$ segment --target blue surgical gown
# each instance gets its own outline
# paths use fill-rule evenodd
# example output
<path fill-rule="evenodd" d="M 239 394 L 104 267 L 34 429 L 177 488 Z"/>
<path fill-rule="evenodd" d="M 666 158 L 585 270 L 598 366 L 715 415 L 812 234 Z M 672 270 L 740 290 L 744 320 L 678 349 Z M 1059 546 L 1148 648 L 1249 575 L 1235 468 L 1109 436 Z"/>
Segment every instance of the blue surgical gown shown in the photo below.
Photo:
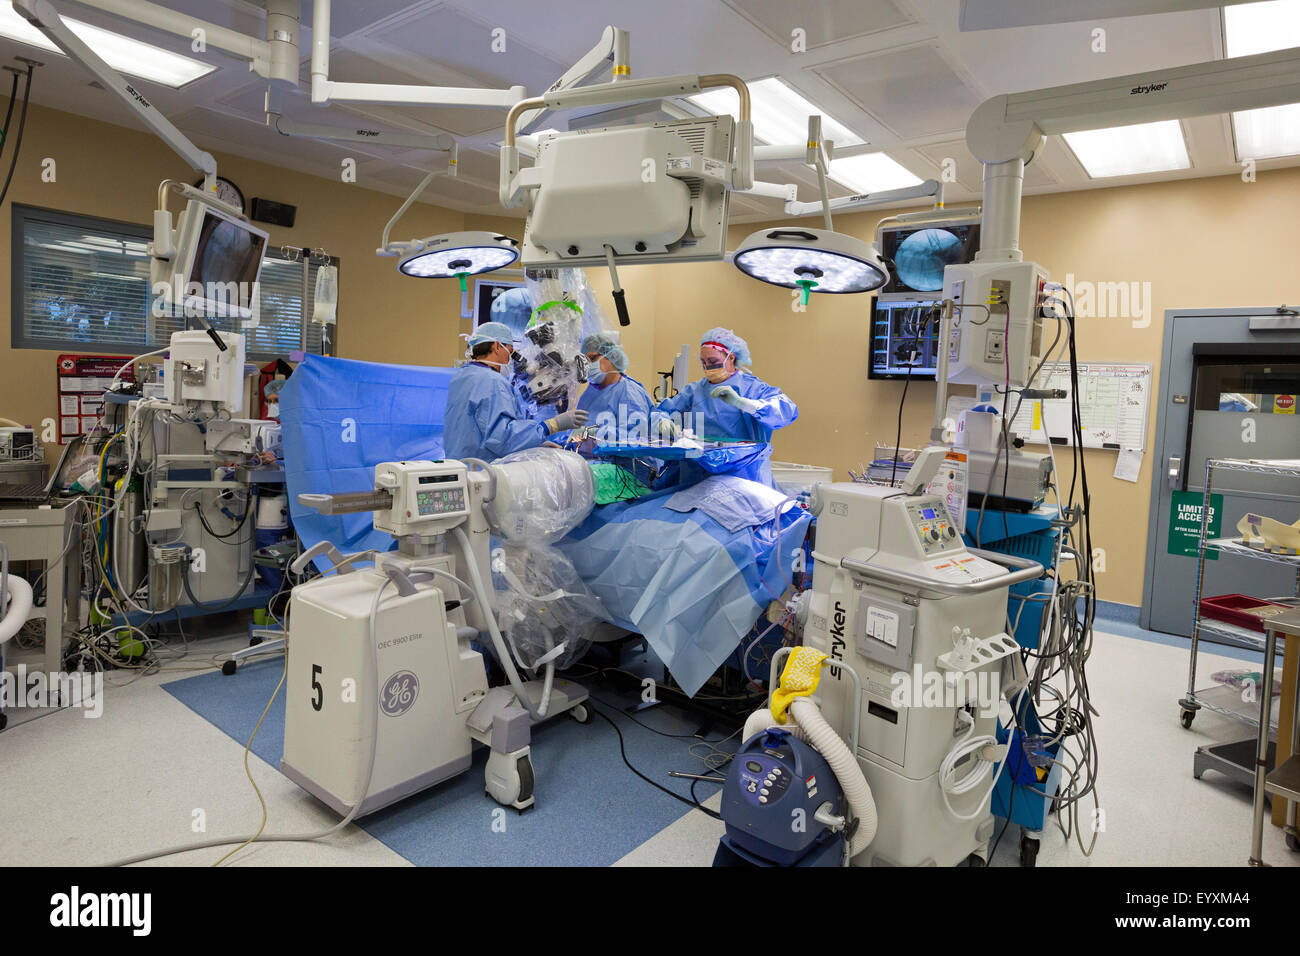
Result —
<path fill-rule="evenodd" d="M 624 373 L 614 384 L 606 386 L 589 385 L 578 400 L 577 407 L 589 413 L 588 426 L 596 426 L 596 436 L 602 440 L 645 442 L 650 434 L 650 421 L 654 405 L 644 386 Z M 632 473 L 639 479 L 648 484 L 661 463 L 653 459 L 641 460 L 614 458 L 610 459 Z"/>
<path fill-rule="evenodd" d="M 449 383 L 445 418 L 444 447 L 446 456 L 453 459 L 480 458 L 489 461 L 515 452 L 542 445 L 549 438 L 545 425 L 528 417 L 505 376 L 488 366 L 471 362 L 458 369 Z"/>
<path fill-rule="evenodd" d="M 798 408 L 781 390 L 748 373 L 738 371 L 722 383 L 711 383 L 705 379 L 691 382 L 676 395 L 661 402 L 655 409 L 654 426 L 664 417 L 671 417 L 684 428 L 692 428 L 699 439 L 748 441 L 758 443 L 758 447 L 751 453 L 733 462 L 725 472 L 772 486 L 773 482 L 768 462 L 771 456 L 771 436 L 776 429 L 787 426 L 798 418 Z M 759 402 L 760 406 L 752 415 L 711 396 L 711 392 L 721 385 L 730 386 L 742 396 Z M 683 483 L 705 477 L 706 471 L 690 460 L 682 462 L 681 479 Z"/>

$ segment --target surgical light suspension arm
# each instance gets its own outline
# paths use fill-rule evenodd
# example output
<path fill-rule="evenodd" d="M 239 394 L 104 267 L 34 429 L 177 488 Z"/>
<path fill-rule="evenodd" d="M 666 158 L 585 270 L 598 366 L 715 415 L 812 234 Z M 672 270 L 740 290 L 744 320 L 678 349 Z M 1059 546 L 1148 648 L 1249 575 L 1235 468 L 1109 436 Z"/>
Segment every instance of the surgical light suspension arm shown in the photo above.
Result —
<path fill-rule="evenodd" d="M 606 63 L 612 60 L 611 82 L 626 82 L 630 77 L 630 34 L 625 30 L 612 26 L 607 26 L 597 44 L 548 88 L 548 92 L 571 89 L 580 85 L 599 73 Z M 518 128 L 521 133 L 533 132 L 550 114 L 549 108 L 528 109 L 521 115 Z"/>
<path fill-rule="evenodd" d="M 366 103 L 380 105 L 442 105 L 472 107 L 509 107 L 527 95 L 525 87 L 517 85 L 505 90 L 390 84 L 340 82 L 329 80 L 331 0 L 313 0 L 311 68 L 311 102 L 320 105 L 335 102 Z"/>
<path fill-rule="evenodd" d="M 209 193 L 215 188 L 216 162 L 212 155 L 199 149 L 148 101 L 133 85 L 114 70 L 64 23 L 56 9 L 46 0 L 13 0 L 14 9 L 53 42 L 68 56 L 91 72 L 104 88 L 110 91 L 131 109 L 174 151 L 192 168 L 204 177 L 204 190 Z"/>

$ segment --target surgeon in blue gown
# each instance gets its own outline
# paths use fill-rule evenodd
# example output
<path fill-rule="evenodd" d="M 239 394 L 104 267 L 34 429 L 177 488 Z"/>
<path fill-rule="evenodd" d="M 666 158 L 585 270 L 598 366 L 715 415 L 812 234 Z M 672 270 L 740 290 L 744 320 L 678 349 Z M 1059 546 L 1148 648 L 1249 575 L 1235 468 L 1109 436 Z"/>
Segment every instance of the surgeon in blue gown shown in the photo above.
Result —
<path fill-rule="evenodd" d="M 575 408 L 542 422 L 529 418 L 509 382 L 513 349 L 513 330 L 500 322 L 488 322 L 479 326 L 469 338 L 470 361 L 455 372 L 448 388 L 444 433 L 444 450 L 447 457 L 455 459 L 477 458 L 489 461 L 516 452 L 546 444 L 552 435 L 585 423 L 588 413 Z"/>
<path fill-rule="evenodd" d="M 697 439 L 745 441 L 758 443 L 753 451 L 734 458 L 725 466 L 725 472 L 773 486 L 770 466 L 772 433 L 798 419 L 798 409 L 794 402 L 780 390 L 747 371 L 750 361 L 748 344 L 728 328 L 714 328 L 705 333 L 701 340 L 700 359 L 705 378 L 690 383 L 676 395 L 661 402 L 654 411 L 652 426 L 662 437 L 672 439 L 680 436 L 684 428 L 693 430 Z M 688 459 L 681 464 L 679 482 L 688 483 L 706 476 L 708 472 L 697 463 Z"/>
<path fill-rule="evenodd" d="M 577 408 L 588 412 L 587 434 L 597 440 L 645 443 L 649 437 L 651 417 L 654 404 L 645 388 L 637 381 L 626 374 L 629 362 L 616 331 L 601 331 L 585 338 L 582 347 L 587 359 L 587 387 L 578 400 Z M 611 459 L 648 485 L 661 463 L 655 460 L 616 457 Z"/>

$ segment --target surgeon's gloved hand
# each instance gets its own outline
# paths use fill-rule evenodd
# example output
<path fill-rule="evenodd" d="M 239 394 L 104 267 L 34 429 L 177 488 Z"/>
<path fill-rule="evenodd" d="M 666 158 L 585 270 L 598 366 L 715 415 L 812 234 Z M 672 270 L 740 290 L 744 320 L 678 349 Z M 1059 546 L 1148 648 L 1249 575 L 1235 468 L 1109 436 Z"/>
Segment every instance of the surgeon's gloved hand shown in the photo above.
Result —
<path fill-rule="evenodd" d="M 586 423 L 589 417 L 588 412 L 583 409 L 573 408 L 552 418 L 545 423 L 549 434 L 554 434 L 558 432 L 567 430 Z"/>
<path fill-rule="evenodd" d="M 728 385 L 719 385 L 710 392 L 711 397 L 718 399 L 750 415 L 757 411 L 760 406 L 758 401 L 741 396 L 736 389 Z"/>
<path fill-rule="evenodd" d="M 657 427 L 660 435 L 667 440 L 674 440 L 680 436 L 682 431 L 680 426 L 670 418 L 663 418 L 659 422 Z"/>

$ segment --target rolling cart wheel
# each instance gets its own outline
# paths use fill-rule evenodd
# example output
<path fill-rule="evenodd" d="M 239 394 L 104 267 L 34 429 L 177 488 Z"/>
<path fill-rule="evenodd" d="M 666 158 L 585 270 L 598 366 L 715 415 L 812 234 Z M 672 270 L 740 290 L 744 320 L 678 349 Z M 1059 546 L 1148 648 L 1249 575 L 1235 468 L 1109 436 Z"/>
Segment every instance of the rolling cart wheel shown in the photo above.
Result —
<path fill-rule="evenodd" d="M 235 674 L 237 669 L 237 663 L 233 660 L 228 660 L 222 664 L 222 675 L 231 676 Z"/>
<path fill-rule="evenodd" d="M 585 705 L 579 704 L 569 710 L 569 716 L 578 723 L 584 725 L 589 724 L 593 721 L 593 716 L 589 708 Z"/>
<path fill-rule="evenodd" d="M 1292 833 L 1285 834 L 1285 841 L 1287 848 L 1293 852 L 1300 852 L 1300 837 Z M 3 723 L 0 722 L 0 729 L 3 729 Z M 0 721 L 5 719 L 1 716 Z"/>
<path fill-rule="evenodd" d="M 1036 865 L 1036 858 L 1039 850 L 1040 840 L 1022 834 L 1020 846 L 1020 865 L 1024 868 L 1034 868 Z"/>
<path fill-rule="evenodd" d="M 1185 729 L 1189 729 L 1193 722 L 1195 715 L 1195 711 L 1187 709 L 1181 709 L 1180 722 Z"/>

